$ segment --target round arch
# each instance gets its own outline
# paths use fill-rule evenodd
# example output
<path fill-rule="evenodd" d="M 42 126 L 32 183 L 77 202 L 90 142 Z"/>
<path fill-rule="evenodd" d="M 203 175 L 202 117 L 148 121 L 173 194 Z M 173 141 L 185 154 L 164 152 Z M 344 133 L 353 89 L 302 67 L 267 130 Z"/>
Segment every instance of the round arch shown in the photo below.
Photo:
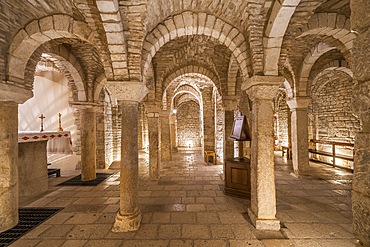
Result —
<path fill-rule="evenodd" d="M 25 81 L 25 72 L 28 60 L 39 46 L 49 41 L 57 39 L 76 39 L 81 40 L 93 45 L 93 35 L 89 35 L 93 32 L 86 23 L 74 19 L 68 15 L 59 14 L 48 16 L 33 21 L 28 24 L 23 29 L 19 30 L 13 39 L 8 52 L 7 71 L 6 69 L 7 79 L 16 85 L 19 85 L 31 90 L 33 82 Z"/>
<path fill-rule="evenodd" d="M 193 35 L 204 35 L 212 37 L 219 41 L 222 44 L 229 48 L 236 59 L 242 72 L 244 78 L 249 78 L 248 73 L 247 62 L 249 59 L 247 55 L 248 44 L 243 34 L 236 28 L 216 16 L 203 13 L 194 13 L 186 10 L 185 12 L 169 17 L 150 32 L 146 37 L 143 44 L 143 75 L 145 75 L 157 51 L 168 42 L 182 36 Z"/>

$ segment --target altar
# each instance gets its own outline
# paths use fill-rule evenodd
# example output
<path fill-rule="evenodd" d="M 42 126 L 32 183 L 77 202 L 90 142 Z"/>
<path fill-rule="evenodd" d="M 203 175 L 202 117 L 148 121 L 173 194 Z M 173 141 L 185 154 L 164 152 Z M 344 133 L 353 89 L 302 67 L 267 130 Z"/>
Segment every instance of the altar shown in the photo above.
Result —
<path fill-rule="evenodd" d="M 47 191 L 48 187 L 47 155 L 49 151 L 52 153 L 59 152 L 72 154 L 71 144 L 71 135 L 69 131 L 62 131 L 60 132 L 18 132 L 18 166 L 19 188 L 19 196 L 35 196 Z"/>

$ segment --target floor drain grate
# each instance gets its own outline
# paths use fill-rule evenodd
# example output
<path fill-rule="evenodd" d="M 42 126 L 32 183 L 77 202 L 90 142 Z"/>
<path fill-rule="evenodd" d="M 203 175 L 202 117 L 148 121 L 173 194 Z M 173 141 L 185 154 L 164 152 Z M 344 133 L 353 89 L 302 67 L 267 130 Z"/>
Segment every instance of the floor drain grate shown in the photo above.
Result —
<path fill-rule="evenodd" d="M 19 208 L 19 223 L 14 227 L 4 232 L 0 233 L 0 247 L 4 247 L 9 245 L 15 241 L 52 216 L 64 208 Z"/>
<path fill-rule="evenodd" d="M 101 173 L 97 173 L 96 175 L 96 179 L 88 181 L 82 181 L 81 179 L 81 175 L 76 176 L 60 184 L 57 185 L 62 186 L 95 186 L 99 184 L 109 177 L 113 175 L 114 174 Z"/>

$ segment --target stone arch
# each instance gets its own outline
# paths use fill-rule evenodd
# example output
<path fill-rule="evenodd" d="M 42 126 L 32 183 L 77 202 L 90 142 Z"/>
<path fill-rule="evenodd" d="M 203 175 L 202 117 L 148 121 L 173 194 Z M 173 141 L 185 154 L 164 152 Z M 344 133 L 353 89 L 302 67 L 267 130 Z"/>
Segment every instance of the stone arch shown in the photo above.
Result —
<path fill-rule="evenodd" d="M 126 39 L 123 33 L 124 32 L 121 14 L 119 8 L 119 4 L 117 0 L 96 0 L 97 7 L 100 11 L 100 15 L 107 40 L 108 48 L 111 54 L 112 67 L 115 80 L 121 80 L 128 75 L 127 60 L 128 62 L 127 53 Z"/>
<path fill-rule="evenodd" d="M 331 81 L 328 81 L 323 84 L 315 86 L 317 84 L 317 80 L 326 73 L 330 71 L 336 71 L 341 72 L 346 74 L 353 79 L 353 73 L 351 69 L 344 67 L 329 67 L 320 72 L 313 80 L 311 84 L 310 84 L 312 88 L 311 92 L 316 92 L 326 85 L 326 84 Z"/>
<path fill-rule="evenodd" d="M 336 48 L 328 45 L 324 43 L 321 42 L 311 49 L 311 50 L 306 56 L 303 62 L 303 64 L 300 72 L 298 81 L 299 83 L 296 87 L 296 93 L 298 97 L 302 94 L 306 94 L 307 86 L 308 81 L 311 70 L 317 60 L 325 53 Z"/>
<path fill-rule="evenodd" d="M 351 54 L 353 46 L 353 42 L 357 35 L 349 30 L 351 30 L 350 25 L 350 18 L 347 18 L 346 16 L 335 13 L 320 13 L 313 15 L 305 26 L 301 28 L 301 33 L 297 33 L 297 39 L 310 35 L 318 35 L 322 36 L 331 37 L 334 39 L 339 41 L 345 47 L 345 51 L 342 51 L 346 57 L 346 53 Z"/>
<path fill-rule="evenodd" d="M 101 74 L 101 75 L 97 77 L 95 81 L 94 96 L 94 100 L 95 102 L 99 100 L 99 96 L 101 92 L 105 87 L 105 86 L 107 83 L 107 79 L 104 73 Z M 110 95 L 109 91 L 106 89 L 105 89 L 109 95 Z"/>
<path fill-rule="evenodd" d="M 146 37 L 143 43 L 143 75 L 145 75 L 157 51 L 168 42 L 182 36 L 191 35 L 204 35 L 212 37 L 219 41 L 222 44 L 229 48 L 236 59 L 242 72 L 244 78 L 248 78 L 248 70 L 247 66 L 249 58 L 247 56 L 248 45 L 244 36 L 239 30 L 216 16 L 203 13 L 194 13 L 186 10 L 185 12 L 169 17 L 150 32 Z"/>
<path fill-rule="evenodd" d="M 28 24 L 23 29 L 19 30 L 13 39 L 8 52 L 7 71 L 7 80 L 16 85 L 24 86 L 28 89 L 32 89 L 32 85 L 25 84 L 24 79 L 24 75 L 28 60 L 38 47 L 49 41 L 57 39 L 77 39 L 85 41 L 93 45 L 93 35 L 91 35 L 92 31 L 85 22 L 79 21 L 74 19 L 68 15 L 58 14 L 56 15 L 47 16 L 40 19 L 34 20 Z"/>
<path fill-rule="evenodd" d="M 171 102 L 171 110 L 174 109 L 175 104 L 175 98 L 180 95 L 185 94 L 190 94 L 198 101 L 197 103 L 198 105 L 202 105 L 202 101 L 200 97 L 200 94 L 193 86 L 189 85 L 182 85 L 181 87 L 176 90 L 172 97 Z M 182 88 L 183 87 L 185 88 Z"/>
<path fill-rule="evenodd" d="M 86 101 L 86 90 L 84 82 L 85 80 L 85 76 L 81 66 L 77 59 L 63 46 L 59 45 L 61 46 L 54 47 L 46 54 L 50 54 L 54 57 L 59 60 L 64 68 L 65 75 L 69 81 L 70 85 L 75 88 L 77 92 L 73 92 L 75 99 L 79 101 Z"/>
<path fill-rule="evenodd" d="M 218 76 L 211 71 L 204 67 L 196 65 L 188 65 L 177 70 L 167 76 L 164 80 L 163 87 L 166 88 L 167 88 L 170 83 L 175 79 L 180 76 L 191 73 L 200 74 L 206 77 L 216 85 L 216 83 L 220 81 L 219 80 Z M 219 88 L 219 91 L 221 91 L 221 88 Z"/>
<path fill-rule="evenodd" d="M 236 94 L 236 87 L 238 70 L 239 68 L 237 63 L 234 57 L 231 57 L 228 70 L 228 80 L 227 84 L 228 86 L 227 93 L 228 91 L 228 96 L 235 96 Z"/>
<path fill-rule="evenodd" d="M 280 55 L 281 48 L 284 36 L 291 18 L 294 13 L 296 8 L 302 0 L 296 0 L 292 1 L 288 0 L 282 1 L 275 1 L 272 11 L 265 30 L 264 47 L 264 75 L 278 75 L 278 67 Z"/>

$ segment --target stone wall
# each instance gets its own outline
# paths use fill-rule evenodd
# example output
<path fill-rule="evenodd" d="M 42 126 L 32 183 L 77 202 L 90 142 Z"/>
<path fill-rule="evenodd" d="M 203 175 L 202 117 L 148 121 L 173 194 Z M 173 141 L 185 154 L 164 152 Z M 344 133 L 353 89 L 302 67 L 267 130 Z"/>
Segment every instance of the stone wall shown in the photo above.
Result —
<path fill-rule="evenodd" d="M 351 104 L 353 85 L 352 81 L 347 77 L 336 76 L 336 78 L 332 78 L 329 82 L 325 84 L 326 77 L 320 78 L 316 84 L 323 85 L 323 86 L 317 89 L 318 90 L 312 94 L 312 104 L 309 113 L 314 116 L 309 117 L 314 120 L 313 127 L 314 130 L 312 138 L 321 140 L 340 141 L 353 143 L 355 134 L 359 130 L 360 126 L 358 118 L 353 115 Z"/>
<path fill-rule="evenodd" d="M 286 102 L 286 96 L 284 93 L 280 93 L 276 99 L 275 100 L 275 118 L 276 116 L 275 123 L 275 132 L 274 136 L 278 138 L 276 144 L 279 151 L 282 145 L 287 146 L 288 144 L 288 134 L 289 108 Z"/>
<path fill-rule="evenodd" d="M 184 103 L 177 108 L 177 141 L 179 147 L 188 147 L 191 142 L 194 147 L 201 147 L 201 138 L 202 134 L 201 131 L 200 108 L 198 104 L 193 101 L 189 101 Z"/>
<path fill-rule="evenodd" d="M 114 155 L 113 157 L 114 152 L 113 147 L 113 130 L 112 111 L 112 107 L 109 96 L 106 92 L 103 103 L 104 105 L 104 122 L 105 142 L 105 163 L 106 165 L 110 165 L 114 160 Z"/>
<path fill-rule="evenodd" d="M 353 89 L 353 83 L 350 77 L 338 72 L 336 73 L 331 73 L 330 76 L 323 76 L 318 79 L 316 84 L 321 86 L 316 87 L 312 94 L 312 103 L 309 107 L 309 129 L 313 129 L 309 134 L 309 139 L 354 143 L 354 138 L 357 132 L 360 128 L 360 124 L 358 118 L 353 115 L 351 104 Z M 337 147 L 335 153 L 351 155 L 353 154 L 353 149 L 346 147 Z M 331 146 L 316 144 L 316 149 L 331 152 Z M 351 168 L 353 167 L 353 162 L 341 160 L 338 165 L 340 165 Z M 330 157 L 320 156 L 322 157 L 315 157 L 325 162 L 331 163 L 332 158 Z"/>

